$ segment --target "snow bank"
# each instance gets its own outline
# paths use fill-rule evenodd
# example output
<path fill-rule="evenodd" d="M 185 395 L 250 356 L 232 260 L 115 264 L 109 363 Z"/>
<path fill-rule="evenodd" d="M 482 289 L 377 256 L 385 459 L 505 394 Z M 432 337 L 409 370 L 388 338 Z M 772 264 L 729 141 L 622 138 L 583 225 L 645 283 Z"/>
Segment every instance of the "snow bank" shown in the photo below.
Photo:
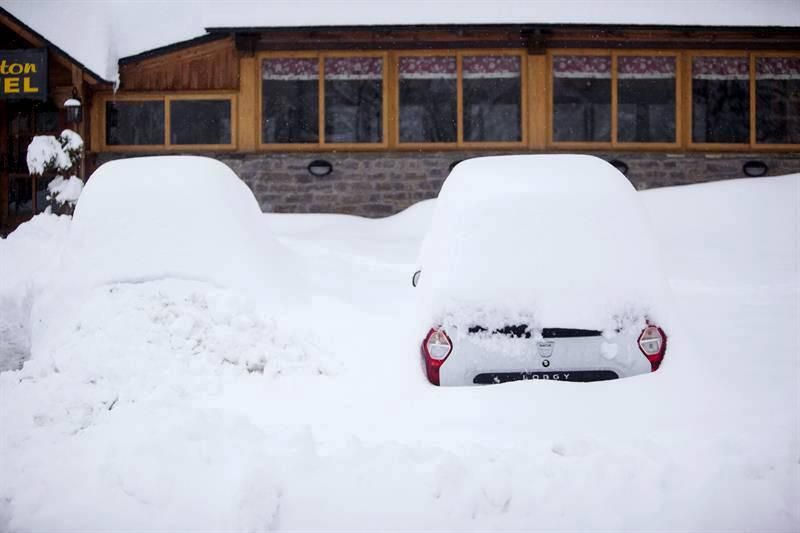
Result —
<path fill-rule="evenodd" d="M 673 284 L 690 284 L 717 289 L 747 286 L 791 290 L 800 290 L 800 239 L 800 174 L 778 177 L 741 179 L 644 191 L 640 195 L 658 233 L 658 244 L 669 270 Z M 697 261 L 698 256 L 705 259 L 701 262 Z"/>
<path fill-rule="evenodd" d="M 648 315 L 657 320 L 664 297 L 664 283 L 651 231 L 647 224 L 636 191 L 623 175 L 606 162 L 591 156 L 562 155 L 488 157 L 471 159 L 458 164 L 444 183 L 437 202 L 431 228 L 418 262 L 422 273 L 418 290 L 422 308 L 429 310 L 427 327 L 449 315 L 456 324 L 476 318 L 468 315 L 498 316 L 498 327 L 516 320 L 543 326 L 600 329 L 617 326 L 628 319 Z"/>
<path fill-rule="evenodd" d="M 277 303 L 296 287 L 289 281 L 303 276 L 295 270 L 292 279 L 287 273 L 287 255 L 283 247 L 263 228 L 261 211 L 250 190 L 227 166 L 211 158 L 184 156 L 161 156 L 117 160 L 102 165 L 90 178 L 77 204 L 62 267 L 75 284 L 94 286 L 117 282 L 138 282 L 168 278 L 203 281 L 223 287 L 241 289 L 270 305 Z M 297 289 L 291 297 L 300 297 Z"/>
<path fill-rule="evenodd" d="M 29 357 L 31 341 L 30 320 L 31 311 L 35 297 L 51 277 L 56 273 L 58 257 L 69 230 L 69 217 L 41 214 L 19 227 L 5 239 L 0 239 L 0 312 L 0 372 L 21 366 L 22 362 Z"/>

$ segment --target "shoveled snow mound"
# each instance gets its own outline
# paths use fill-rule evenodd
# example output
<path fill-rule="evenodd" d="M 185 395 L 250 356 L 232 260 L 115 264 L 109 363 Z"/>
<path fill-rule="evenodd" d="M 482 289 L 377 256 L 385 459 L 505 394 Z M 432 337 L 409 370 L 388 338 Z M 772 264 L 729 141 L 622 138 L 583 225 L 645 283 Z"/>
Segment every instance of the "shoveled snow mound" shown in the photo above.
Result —
<path fill-rule="evenodd" d="M 512 320 L 518 315 L 525 323 L 553 327 L 608 328 L 626 317 L 648 316 L 661 321 L 658 306 L 664 303 L 664 282 L 650 230 L 635 190 L 622 174 L 598 157 L 575 155 L 527 155 L 475 158 L 458 164 L 444 183 L 436 204 L 431 229 L 420 257 L 421 276 L 419 290 L 422 308 L 430 313 L 426 328 L 455 312 L 489 314 Z"/>
<path fill-rule="evenodd" d="M 57 259 L 69 230 L 70 217 L 45 214 L 40 214 L 21 226 L 6 239 L 0 239 L 0 372 L 13 368 L 18 368 L 29 355 L 31 338 L 30 329 L 30 316 L 35 296 L 41 291 L 42 287 L 53 275 L 57 275 Z"/>
<path fill-rule="evenodd" d="M 78 202 L 63 263 L 65 273 L 78 284 L 94 286 L 117 282 L 138 282 L 168 278 L 203 281 L 223 287 L 243 289 L 269 304 L 292 289 L 288 276 L 285 251 L 263 226 L 262 213 L 251 191 L 226 165 L 211 158 L 186 156 L 163 156 L 117 160 L 104 164 L 91 176 Z"/>
<path fill-rule="evenodd" d="M 790 289 L 800 289 L 800 241 L 797 237 L 800 232 L 800 173 L 781 177 L 744 179 L 643 191 L 640 195 L 655 226 L 659 228 L 659 246 L 674 283 L 702 285 L 717 287 L 740 287 L 744 285 Z M 703 262 L 696 261 L 698 255 L 707 259 Z"/>

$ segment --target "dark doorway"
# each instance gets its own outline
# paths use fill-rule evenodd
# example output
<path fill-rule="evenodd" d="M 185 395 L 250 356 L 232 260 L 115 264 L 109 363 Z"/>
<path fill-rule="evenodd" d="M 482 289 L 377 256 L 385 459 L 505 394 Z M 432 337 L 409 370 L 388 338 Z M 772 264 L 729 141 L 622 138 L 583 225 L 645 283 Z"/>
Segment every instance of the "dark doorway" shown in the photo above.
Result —
<path fill-rule="evenodd" d="M 35 135 L 58 135 L 64 126 L 62 113 L 50 102 L 23 101 L 0 101 L 0 159 L 2 166 L 0 173 L 0 219 L 0 230 L 6 233 L 46 208 L 46 186 L 53 176 L 31 177 L 28 171 L 26 158 L 28 146 Z"/>

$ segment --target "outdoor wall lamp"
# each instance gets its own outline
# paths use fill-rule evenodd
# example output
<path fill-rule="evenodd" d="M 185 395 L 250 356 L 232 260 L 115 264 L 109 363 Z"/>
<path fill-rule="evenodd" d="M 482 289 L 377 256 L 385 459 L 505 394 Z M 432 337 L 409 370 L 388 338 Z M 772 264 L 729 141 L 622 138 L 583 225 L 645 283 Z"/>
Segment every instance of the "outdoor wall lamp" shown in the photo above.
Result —
<path fill-rule="evenodd" d="M 66 117 L 68 123 L 75 124 L 79 124 L 82 119 L 82 105 L 75 86 L 72 89 L 72 96 L 63 103 L 66 111 Z"/>
<path fill-rule="evenodd" d="M 308 164 L 307 170 L 310 174 L 316 177 L 323 177 L 329 175 L 333 171 L 333 167 L 331 163 L 325 160 L 315 160 Z"/>
<path fill-rule="evenodd" d="M 745 162 L 742 168 L 744 174 L 749 177 L 760 177 L 765 175 L 769 171 L 767 164 L 762 161 L 756 160 L 753 160 Z"/>

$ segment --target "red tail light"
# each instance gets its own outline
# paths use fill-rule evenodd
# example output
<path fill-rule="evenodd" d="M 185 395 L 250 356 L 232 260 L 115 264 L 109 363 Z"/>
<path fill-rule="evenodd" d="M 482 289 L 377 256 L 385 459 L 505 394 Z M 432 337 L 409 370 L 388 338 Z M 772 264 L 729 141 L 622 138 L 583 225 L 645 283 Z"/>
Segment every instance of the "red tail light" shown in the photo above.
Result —
<path fill-rule="evenodd" d="M 638 345 L 641 351 L 650 362 L 652 371 L 656 371 L 662 362 L 666 350 L 667 338 L 663 330 L 659 327 L 648 322 L 647 326 L 642 332 L 638 340 Z"/>
<path fill-rule="evenodd" d="M 452 343 L 450 339 L 443 328 L 432 328 L 426 336 L 421 347 L 422 356 L 425 364 L 427 376 L 430 382 L 435 385 L 440 385 L 440 377 L 439 372 L 440 368 L 452 351 Z"/>

